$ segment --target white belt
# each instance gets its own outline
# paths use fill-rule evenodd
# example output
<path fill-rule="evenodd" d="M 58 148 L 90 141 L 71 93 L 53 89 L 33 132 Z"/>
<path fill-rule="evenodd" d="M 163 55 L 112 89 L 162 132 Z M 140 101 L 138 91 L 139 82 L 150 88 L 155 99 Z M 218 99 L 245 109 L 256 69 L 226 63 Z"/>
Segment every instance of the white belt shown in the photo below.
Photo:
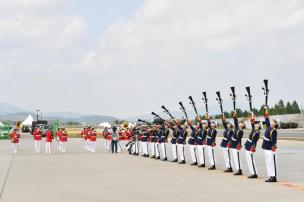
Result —
<path fill-rule="evenodd" d="M 161 136 L 161 138 L 165 138 L 165 136 Z"/>
<path fill-rule="evenodd" d="M 238 141 L 236 139 L 232 137 L 231 139 L 234 141 Z"/>
<path fill-rule="evenodd" d="M 252 144 L 252 140 L 248 139 L 247 141 L 251 142 Z"/>
<path fill-rule="evenodd" d="M 198 137 L 198 139 L 202 139 L 202 137 Z"/>
<path fill-rule="evenodd" d="M 195 139 L 192 137 L 190 137 L 190 139 Z"/>
<path fill-rule="evenodd" d="M 265 137 L 263 137 L 264 140 L 269 141 L 271 140 Z"/>
<path fill-rule="evenodd" d="M 176 137 L 172 137 L 172 139 L 176 139 Z"/>
<path fill-rule="evenodd" d="M 227 138 L 223 137 L 223 139 L 227 141 Z"/>
<path fill-rule="evenodd" d="M 208 136 L 206 138 L 210 139 L 212 138 Z"/>

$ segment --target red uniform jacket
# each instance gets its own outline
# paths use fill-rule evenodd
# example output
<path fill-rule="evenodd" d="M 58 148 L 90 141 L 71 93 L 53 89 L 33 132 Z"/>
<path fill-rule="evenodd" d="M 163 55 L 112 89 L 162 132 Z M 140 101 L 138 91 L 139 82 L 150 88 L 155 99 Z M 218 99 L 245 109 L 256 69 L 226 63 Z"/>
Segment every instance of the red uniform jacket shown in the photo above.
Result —
<path fill-rule="evenodd" d="M 20 134 L 15 131 L 13 131 L 9 134 L 9 138 L 10 138 L 12 143 L 19 143 Z"/>
<path fill-rule="evenodd" d="M 60 136 L 60 141 L 63 142 L 67 142 L 68 134 L 64 132 L 62 132 Z"/>
<path fill-rule="evenodd" d="M 92 131 L 90 138 L 90 141 L 96 141 L 97 137 L 97 132 L 96 131 Z"/>
<path fill-rule="evenodd" d="M 34 134 L 34 140 L 36 140 L 40 141 L 42 138 L 42 131 L 40 129 L 36 129 L 38 130 L 34 131 L 33 136 Z"/>
<path fill-rule="evenodd" d="M 53 139 L 52 135 L 52 131 L 49 131 L 49 129 L 46 133 L 46 142 L 52 142 L 52 137 Z"/>
<path fill-rule="evenodd" d="M 92 130 L 87 130 L 87 139 L 90 140 L 91 138 Z"/>

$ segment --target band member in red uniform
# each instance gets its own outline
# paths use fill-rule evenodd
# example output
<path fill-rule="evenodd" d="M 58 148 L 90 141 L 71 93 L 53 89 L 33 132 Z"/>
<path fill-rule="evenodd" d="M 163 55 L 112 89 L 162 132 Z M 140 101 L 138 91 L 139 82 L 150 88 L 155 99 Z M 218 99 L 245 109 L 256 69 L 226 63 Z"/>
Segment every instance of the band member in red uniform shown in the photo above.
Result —
<path fill-rule="evenodd" d="M 35 149 L 36 153 L 40 153 L 41 148 L 41 144 L 39 143 L 41 143 L 42 135 L 42 130 L 38 127 L 37 126 L 33 134 L 34 138 Z"/>
<path fill-rule="evenodd" d="M 95 152 L 96 150 L 96 145 L 97 135 L 97 131 L 93 128 L 92 127 L 92 132 L 90 138 L 90 142 L 91 142 L 90 146 L 90 150 L 91 152 Z"/>
<path fill-rule="evenodd" d="M 60 151 L 62 152 L 66 152 L 66 143 L 68 139 L 68 135 L 67 131 L 63 128 L 62 131 L 60 138 Z"/>
<path fill-rule="evenodd" d="M 87 128 L 86 127 L 82 129 L 84 130 L 81 131 L 81 135 L 80 133 L 82 139 L 84 148 L 86 148 L 87 138 Z"/>
<path fill-rule="evenodd" d="M 17 128 L 13 129 L 9 135 L 9 137 L 11 141 L 12 144 L 11 145 L 12 151 L 14 154 L 17 153 L 18 147 L 20 136 L 20 135 L 17 129 L 15 129 Z"/>
<path fill-rule="evenodd" d="M 91 145 L 91 140 L 90 142 L 92 132 L 92 128 L 89 126 L 87 129 L 87 134 L 86 132 L 87 135 L 86 148 L 89 152 L 90 151 Z"/>
<path fill-rule="evenodd" d="M 52 128 L 48 128 L 47 132 L 46 133 L 46 154 L 51 154 L 52 152 L 51 145 L 53 137 L 53 135 Z"/>
<path fill-rule="evenodd" d="M 106 127 L 105 127 L 102 134 L 103 134 L 104 140 L 105 138 L 105 142 L 104 147 L 105 145 L 105 150 L 110 152 L 110 146 L 112 138 L 111 135 L 111 131 Z"/>
<path fill-rule="evenodd" d="M 56 135 L 57 150 L 60 150 L 60 138 L 62 134 L 62 129 L 61 128 L 57 128 Z"/>

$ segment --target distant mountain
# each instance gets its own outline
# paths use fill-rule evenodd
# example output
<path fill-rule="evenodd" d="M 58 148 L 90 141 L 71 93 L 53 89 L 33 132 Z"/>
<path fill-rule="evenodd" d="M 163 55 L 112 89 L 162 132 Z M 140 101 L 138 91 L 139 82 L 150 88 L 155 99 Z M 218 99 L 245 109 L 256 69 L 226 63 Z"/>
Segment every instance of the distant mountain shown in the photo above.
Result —
<path fill-rule="evenodd" d="M 42 114 L 44 120 L 50 120 L 48 121 L 58 120 L 62 122 L 66 122 L 70 121 L 89 124 L 98 124 L 102 122 L 111 122 L 118 119 L 118 118 L 110 116 L 96 115 L 85 115 L 80 113 L 68 112 L 45 112 Z M 36 118 L 36 114 L 15 106 L 5 103 L 0 103 L 0 120 L 9 120 L 14 121 L 18 120 L 22 121 L 26 119 L 26 118 L 30 113 L 33 117 L 35 121 Z"/>
<path fill-rule="evenodd" d="M 84 115 L 80 113 L 68 112 L 46 112 L 42 114 L 44 115 L 42 116 L 52 117 L 56 116 L 66 118 L 78 118 L 84 116 Z"/>
<path fill-rule="evenodd" d="M 0 115 L 12 114 L 21 113 L 27 113 L 29 112 L 23 109 L 12 105 L 7 103 L 0 103 Z"/>

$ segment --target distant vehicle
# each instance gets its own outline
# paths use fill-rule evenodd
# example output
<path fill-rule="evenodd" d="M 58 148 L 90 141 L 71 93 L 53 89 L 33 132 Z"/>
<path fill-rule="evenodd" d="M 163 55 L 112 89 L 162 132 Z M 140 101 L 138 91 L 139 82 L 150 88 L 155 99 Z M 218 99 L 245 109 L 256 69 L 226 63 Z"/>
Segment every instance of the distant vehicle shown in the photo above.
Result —
<path fill-rule="evenodd" d="M 47 124 L 49 123 L 45 120 L 39 120 L 37 121 L 33 121 L 32 124 L 31 130 L 31 134 L 33 134 L 33 132 L 36 126 L 40 127 L 43 132 L 43 136 L 45 136 L 46 129 L 49 127 L 53 127 L 52 126 Z"/>

